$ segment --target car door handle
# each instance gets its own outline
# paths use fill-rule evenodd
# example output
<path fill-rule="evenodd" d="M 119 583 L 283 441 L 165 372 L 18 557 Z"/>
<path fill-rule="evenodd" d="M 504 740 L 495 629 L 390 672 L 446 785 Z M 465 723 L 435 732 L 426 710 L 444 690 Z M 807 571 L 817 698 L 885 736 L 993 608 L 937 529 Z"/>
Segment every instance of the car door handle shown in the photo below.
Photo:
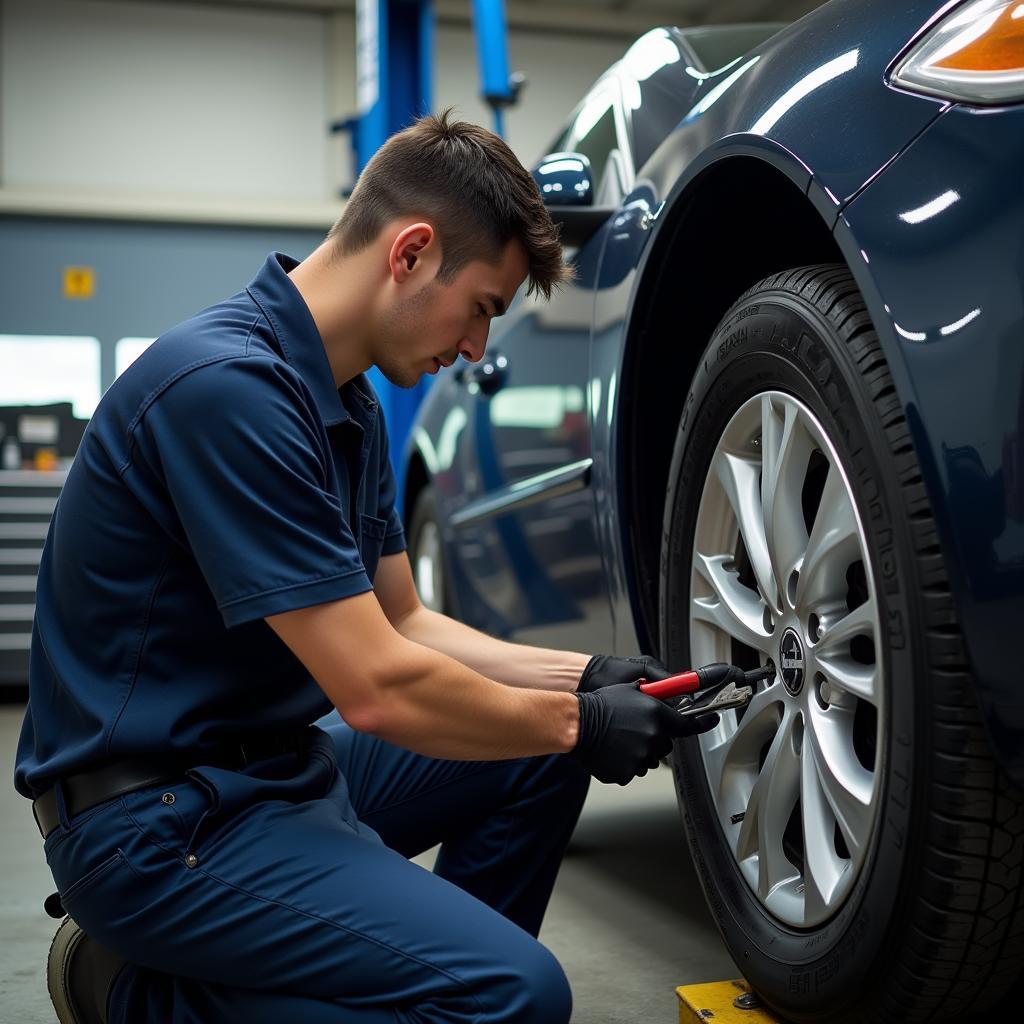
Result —
<path fill-rule="evenodd" d="M 508 370 L 508 359 L 503 355 L 498 354 L 487 358 L 478 363 L 470 365 L 464 369 L 458 378 L 460 382 L 476 384 L 484 394 L 492 394 L 502 387 L 506 381 Z"/>

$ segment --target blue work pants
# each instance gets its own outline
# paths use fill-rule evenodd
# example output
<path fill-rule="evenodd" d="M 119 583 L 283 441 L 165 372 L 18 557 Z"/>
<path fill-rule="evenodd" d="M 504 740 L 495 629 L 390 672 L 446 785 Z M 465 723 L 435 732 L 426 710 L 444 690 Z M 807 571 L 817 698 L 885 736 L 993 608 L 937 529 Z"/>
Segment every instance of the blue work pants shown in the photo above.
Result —
<path fill-rule="evenodd" d="M 235 771 L 199 767 L 177 782 L 136 791 L 66 820 L 45 840 L 46 856 L 66 910 L 88 934 L 129 962 L 114 982 L 109 1004 L 110 1024 L 145 1021 L 191 1024 L 228 1021 L 249 1024 L 394 1024 L 398 1022 L 501 1022 L 566 1024 L 572 1007 L 568 984 L 558 962 L 536 939 L 563 853 L 585 798 L 589 777 L 572 758 L 555 756 L 491 762 L 457 762 L 425 758 L 353 730 L 333 714 L 310 730 L 308 748 Z M 433 874 L 406 859 L 441 843 Z"/>

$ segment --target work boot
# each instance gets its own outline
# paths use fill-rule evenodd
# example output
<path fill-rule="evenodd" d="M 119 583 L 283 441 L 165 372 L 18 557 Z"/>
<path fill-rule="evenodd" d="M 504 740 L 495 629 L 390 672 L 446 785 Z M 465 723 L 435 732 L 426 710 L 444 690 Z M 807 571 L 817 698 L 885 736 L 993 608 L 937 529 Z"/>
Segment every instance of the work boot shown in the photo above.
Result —
<path fill-rule="evenodd" d="M 47 982 L 49 994 L 60 1024 L 106 1024 L 108 995 L 115 977 L 125 962 L 87 935 L 69 916 L 60 925 L 50 946 L 47 964 Z"/>

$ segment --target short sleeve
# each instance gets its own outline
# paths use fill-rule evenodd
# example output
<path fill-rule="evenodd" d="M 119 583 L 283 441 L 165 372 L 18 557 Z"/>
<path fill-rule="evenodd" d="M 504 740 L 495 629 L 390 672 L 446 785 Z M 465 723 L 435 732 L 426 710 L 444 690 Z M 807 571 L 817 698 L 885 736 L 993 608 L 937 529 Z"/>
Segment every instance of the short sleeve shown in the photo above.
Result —
<path fill-rule="evenodd" d="M 162 480 L 185 539 L 228 627 L 269 615 L 348 597 L 372 589 L 341 502 L 331 488 L 331 457 L 327 436 L 310 393 L 292 368 L 269 357 L 233 358 L 197 368 L 171 384 L 148 408 L 138 430 L 140 454 Z"/>

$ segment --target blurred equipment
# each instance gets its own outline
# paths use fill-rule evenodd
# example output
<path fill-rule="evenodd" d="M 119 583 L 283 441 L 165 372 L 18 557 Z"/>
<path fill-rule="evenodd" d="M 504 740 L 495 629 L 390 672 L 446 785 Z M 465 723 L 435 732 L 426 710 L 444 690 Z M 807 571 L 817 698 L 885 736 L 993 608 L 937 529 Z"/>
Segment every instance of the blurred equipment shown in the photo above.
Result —
<path fill-rule="evenodd" d="M 332 123 L 332 133 L 350 132 L 358 175 L 387 138 L 432 109 L 431 83 L 434 42 L 433 0 L 358 0 L 356 10 L 357 114 Z M 508 72 L 507 33 L 504 0 L 472 0 L 483 98 L 494 112 L 496 134 L 503 135 L 503 109 L 515 104 L 526 77 Z M 399 484 L 398 503 L 403 503 L 401 457 L 416 412 L 429 387 L 431 378 L 425 377 L 412 389 L 399 389 L 390 384 L 375 367 L 367 373 L 382 403 L 389 434 L 391 456 Z"/>

